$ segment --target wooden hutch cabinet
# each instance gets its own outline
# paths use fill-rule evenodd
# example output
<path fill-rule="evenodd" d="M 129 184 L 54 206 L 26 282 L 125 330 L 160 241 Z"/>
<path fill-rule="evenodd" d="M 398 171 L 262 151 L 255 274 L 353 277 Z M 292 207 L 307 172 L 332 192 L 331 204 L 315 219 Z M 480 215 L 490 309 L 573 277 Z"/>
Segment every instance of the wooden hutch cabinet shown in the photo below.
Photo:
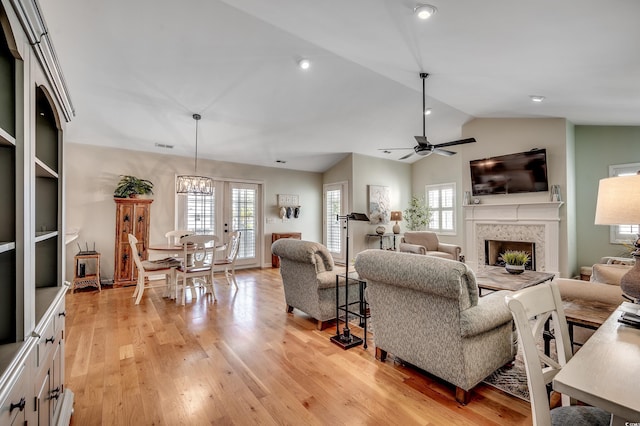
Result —
<path fill-rule="evenodd" d="M 147 249 L 149 241 L 150 209 L 153 199 L 123 198 L 114 198 L 116 205 L 116 216 L 114 278 L 114 287 L 126 286 L 135 284 L 137 279 L 137 270 L 134 264 L 128 239 L 128 234 L 133 234 L 138 241 L 138 251 L 142 260 L 147 259 Z"/>

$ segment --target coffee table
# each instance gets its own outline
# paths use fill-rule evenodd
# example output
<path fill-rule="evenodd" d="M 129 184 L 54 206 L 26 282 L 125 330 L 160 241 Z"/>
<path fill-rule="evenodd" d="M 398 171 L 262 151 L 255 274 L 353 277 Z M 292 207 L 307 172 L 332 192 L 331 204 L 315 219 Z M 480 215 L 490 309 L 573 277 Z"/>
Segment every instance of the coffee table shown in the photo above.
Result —
<path fill-rule="evenodd" d="M 526 271 L 521 274 L 512 274 L 507 272 L 503 267 L 488 266 L 476 272 L 476 280 L 479 290 L 480 296 L 482 296 L 482 290 L 488 290 L 492 291 L 505 290 L 516 291 L 528 287 L 540 284 L 553 279 L 555 275 L 547 272 L 533 271 Z"/>

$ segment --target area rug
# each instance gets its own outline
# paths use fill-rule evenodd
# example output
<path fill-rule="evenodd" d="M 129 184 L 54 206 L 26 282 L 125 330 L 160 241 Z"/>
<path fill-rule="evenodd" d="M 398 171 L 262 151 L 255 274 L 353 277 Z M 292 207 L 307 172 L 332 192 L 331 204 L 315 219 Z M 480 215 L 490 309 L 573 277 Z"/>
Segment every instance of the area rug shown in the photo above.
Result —
<path fill-rule="evenodd" d="M 515 361 L 498 369 L 492 374 L 486 378 L 483 382 L 491 386 L 499 389 L 506 393 L 526 401 L 529 401 L 529 395 L 526 372 L 520 349 L 520 346 L 516 356 Z"/>
<path fill-rule="evenodd" d="M 522 347 L 518 342 L 518 350 L 514 362 L 501 367 L 492 374 L 482 381 L 491 386 L 499 389 L 511 395 L 529 402 L 529 395 L 526 371 L 522 355 Z M 555 345 L 555 340 L 550 340 L 550 358 L 557 360 Z M 538 338 L 538 348 L 542 348 L 542 338 Z"/>

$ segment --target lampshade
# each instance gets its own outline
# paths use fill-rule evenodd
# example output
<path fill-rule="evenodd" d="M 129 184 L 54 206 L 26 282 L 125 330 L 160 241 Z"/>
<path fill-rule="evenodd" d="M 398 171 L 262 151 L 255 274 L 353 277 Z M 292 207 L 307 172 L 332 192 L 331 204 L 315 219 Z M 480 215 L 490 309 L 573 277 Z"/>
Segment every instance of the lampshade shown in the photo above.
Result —
<path fill-rule="evenodd" d="M 179 175 L 176 180 L 176 193 L 181 194 L 192 194 L 213 195 L 213 181 L 211 178 L 197 175 L 197 164 L 198 142 L 198 122 L 201 118 L 201 115 L 197 114 L 193 114 L 192 116 L 196 123 L 195 142 L 195 160 L 194 175 Z"/>
<path fill-rule="evenodd" d="M 640 174 L 628 176 L 623 176 L 601 179 L 599 185 L 595 219 L 595 224 L 608 225 L 633 225 L 640 224 Z M 621 277 L 620 284 L 623 293 L 632 298 L 636 303 L 640 303 L 640 234 L 633 245 L 637 248 L 632 254 L 635 259 L 635 265 L 626 274 Z"/>
<path fill-rule="evenodd" d="M 391 211 L 390 218 L 391 221 L 402 221 L 402 212 L 400 211 Z"/>
<path fill-rule="evenodd" d="M 599 185 L 597 203 L 595 217 L 595 224 L 600 225 L 635 225 L 640 224 L 640 175 L 632 175 L 630 176 L 623 176 L 601 179 Z"/>

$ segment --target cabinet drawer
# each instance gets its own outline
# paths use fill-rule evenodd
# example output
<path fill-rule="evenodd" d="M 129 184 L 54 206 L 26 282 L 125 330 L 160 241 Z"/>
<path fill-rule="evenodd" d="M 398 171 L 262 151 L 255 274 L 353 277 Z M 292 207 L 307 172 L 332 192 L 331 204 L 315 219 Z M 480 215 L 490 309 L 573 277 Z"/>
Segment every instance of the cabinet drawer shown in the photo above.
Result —
<path fill-rule="evenodd" d="M 17 421 L 21 419 L 25 420 L 26 416 L 27 405 L 31 402 L 27 400 L 27 394 L 26 396 L 28 378 L 26 374 L 26 367 L 23 363 L 17 373 L 15 380 L 13 380 L 6 398 L 1 402 L 0 409 L 0 425 L 7 425 L 18 424 L 23 424 L 23 422 Z"/>
<path fill-rule="evenodd" d="M 66 311 L 65 304 L 65 300 L 63 297 L 61 301 L 57 307 L 54 312 L 54 316 L 53 320 L 54 324 L 54 332 L 56 336 L 60 334 L 60 331 L 63 331 L 65 327 Z"/>
<path fill-rule="evenodd" d="M 52 352 L 58 339 L 58 335 L 55 331 L 54 321 L 52 319 L 47 325 L 44 332 L 40 337 L 38 342 L 37 349 L 36 367 L 39 367 L 44 364 Z"/>

